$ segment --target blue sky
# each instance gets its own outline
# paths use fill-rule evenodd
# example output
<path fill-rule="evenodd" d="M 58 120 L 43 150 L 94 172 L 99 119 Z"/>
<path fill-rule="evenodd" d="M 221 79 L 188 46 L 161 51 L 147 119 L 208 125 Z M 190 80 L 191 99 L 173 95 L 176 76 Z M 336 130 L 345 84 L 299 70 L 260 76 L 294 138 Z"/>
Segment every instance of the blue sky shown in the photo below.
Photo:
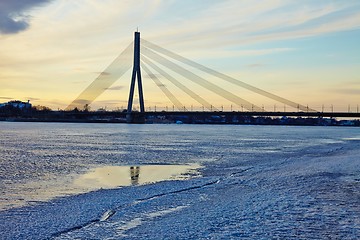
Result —
<path fill-rule="evenodd" d="M 336 110 L 348 110 L 348 105 L 354 112 L 360 100 L 360 2 L 355 0 L 339 1 L 310 1 L 256 0 L 252 1 L 178 0 L 144 0 L 140 1 L 96 0 L 79 0 L 75 1 L 59 0 L 24 0 L 18 1 L 0 0 L 0 102 L 10 99 L 31 100 L 33 103 L 63 109 L 85 89 L 112 61 L 132 40 L 134 32 L 138 26 L 142 37 L 147 40 L 195 61 L 240 80 L 294 101 L 319 109 L 323 104 L 329 109 L 332 104 Z M 92 104 L 93 110 L 103 106 L 112 109 L 126 105 L 130 76 L 126 75 L 113 85 L 117 91 L 106 91 Z M 144 76 L 145 99 L 148 106 L 171 106 L 169 102 L 148 78 Z M 227 84 L 217 81 L 220 86 L 233 90 L 244 98 L 258 105 L 270 108 L 276 103 L 250 92 L 233 88 Z M 230 103 L 220 97 L 203 92 L 199 88 L 199 93 L 212 99 L 214 105 L 230 107 Z M 195 104 L 192 100 L 179 93 L 179 97 L 185 105 Z"/>

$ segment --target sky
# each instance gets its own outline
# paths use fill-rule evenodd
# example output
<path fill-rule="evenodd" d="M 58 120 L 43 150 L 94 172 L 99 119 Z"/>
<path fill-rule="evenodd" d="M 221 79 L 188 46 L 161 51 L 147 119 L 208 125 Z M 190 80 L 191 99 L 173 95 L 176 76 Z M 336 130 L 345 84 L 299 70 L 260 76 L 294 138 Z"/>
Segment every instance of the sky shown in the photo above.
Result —
<path fill-rule="evenodd" d="M 55 110 L 64 109 L 133 41 L 134 32 L 138 29 L 142 38 L 201 64 L 239 80 L 290 100 L 318 110 L 350 111 L 357 112 L 360 104 L 360 1 L 356 0 L 337 1 L 309 0 L 296 1 L 280 0 L 222 0 L 139 0 L 135 1 L 125 0 L 0 0 L 0 103 L 12 100 L 30 101 L 34 105 L 45 105 Z M 131 70 L 102 94 L 90 105 L 93 110 L 100 108 L 115 109 L 125 107 L 128 98 Z M 284 105 L 244 89 L 234 86 L 219 79 L 208 79 L 223 88 L 267 110 L 282 110 Z M 172 107 L 171 103 L 146 73 L 142 71 L 146 109 Z M 238 106 L 219 96 L 183 80 L 185 84 L 219 108 L 226 110 L 240 110 Z M 159 78 L 186 107 L 200 108 L 199 104 L 174 87 L 164 79 Z"/>

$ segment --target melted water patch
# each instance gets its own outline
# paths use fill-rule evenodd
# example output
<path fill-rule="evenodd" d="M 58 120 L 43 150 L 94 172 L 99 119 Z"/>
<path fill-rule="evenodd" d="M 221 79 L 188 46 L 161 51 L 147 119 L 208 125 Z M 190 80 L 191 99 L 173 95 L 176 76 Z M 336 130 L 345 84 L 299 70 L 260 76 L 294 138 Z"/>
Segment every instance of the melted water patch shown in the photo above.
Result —
<path fill-rule="evenodd" d="M 15 184 L 11 185 L 6 189 L 1 190 L 0 205 L 0 210 L 8 209 L 27 205 L 38 204 L 39 202 L 48 201 L 54 198 L 59 197 L 79 194 L 101 189 L 108 189 L 126 186 L 133 186 L 152 183 L 167 180 L 184 180 L 193 177 L 199 176 L 198 169 L 202 167 L 198 164 L 191 164 L 187 165 L 151 165 L 129 166 L 105 166 L 95 168 L 82 175 L 73 175 L 66 178 L 62 178 L 52 177 L 44 178 L 40 181 L 33 181 L 21 184 Z"/>
<path fill-rule="evenodd" d="M 197 169 L 201 167 L 199 164 L 193 164 L 189 165 L 150 165 L 128 166 L 108 166 L 96 168 L 81 176 L 74 181 L 75 185 L 87 188 L 93 188 L 97 189 L 102 188 L 112 188 L 124 186 L 140 185 L 145 184 L 168 180 L 180 180 L 189 178 L 191 176 L 198 175 Z"/>

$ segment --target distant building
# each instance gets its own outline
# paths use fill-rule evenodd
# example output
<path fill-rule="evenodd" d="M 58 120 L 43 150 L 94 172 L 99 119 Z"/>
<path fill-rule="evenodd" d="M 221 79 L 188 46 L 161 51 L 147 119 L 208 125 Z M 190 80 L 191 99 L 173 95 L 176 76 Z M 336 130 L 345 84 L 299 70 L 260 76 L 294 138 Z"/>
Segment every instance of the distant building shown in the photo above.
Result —
<path fill-rule="evenodd" d="M 14 100 L 12 101 L 8 101 L 10 102 L 0 104 L 0 107 L 9 107 L 9 106 L 14 108 L 18 108 L 22 110 L 29 109 L 33 108 L 32 107 L 32 104 L 31 104 L 29 99 L 27 102 L 23 102 L 18 100 Z"/>

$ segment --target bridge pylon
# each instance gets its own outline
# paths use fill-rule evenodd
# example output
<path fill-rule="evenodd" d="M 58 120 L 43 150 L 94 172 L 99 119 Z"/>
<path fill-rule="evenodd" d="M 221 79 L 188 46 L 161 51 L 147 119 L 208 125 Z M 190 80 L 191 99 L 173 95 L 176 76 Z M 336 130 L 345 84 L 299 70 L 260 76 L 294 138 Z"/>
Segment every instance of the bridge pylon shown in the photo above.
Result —
<path fill-rule="evenodd" d="M 134 31 L 134 58 L 132 75 L 129 96 L 127 111 L 127 115 L 126 117 L 128 123 L 145 123 L 145 117 L 143 113 L 145 112 L 142 83 L 140 65 L 140 32 L 136 31 L 135 33 Z M 141 112 L 133 112 L 132 109 L 134 95 L 136 80 L 137 80 L 138 85 L 137 85 L 139 97 L 140 111 Z"/>

